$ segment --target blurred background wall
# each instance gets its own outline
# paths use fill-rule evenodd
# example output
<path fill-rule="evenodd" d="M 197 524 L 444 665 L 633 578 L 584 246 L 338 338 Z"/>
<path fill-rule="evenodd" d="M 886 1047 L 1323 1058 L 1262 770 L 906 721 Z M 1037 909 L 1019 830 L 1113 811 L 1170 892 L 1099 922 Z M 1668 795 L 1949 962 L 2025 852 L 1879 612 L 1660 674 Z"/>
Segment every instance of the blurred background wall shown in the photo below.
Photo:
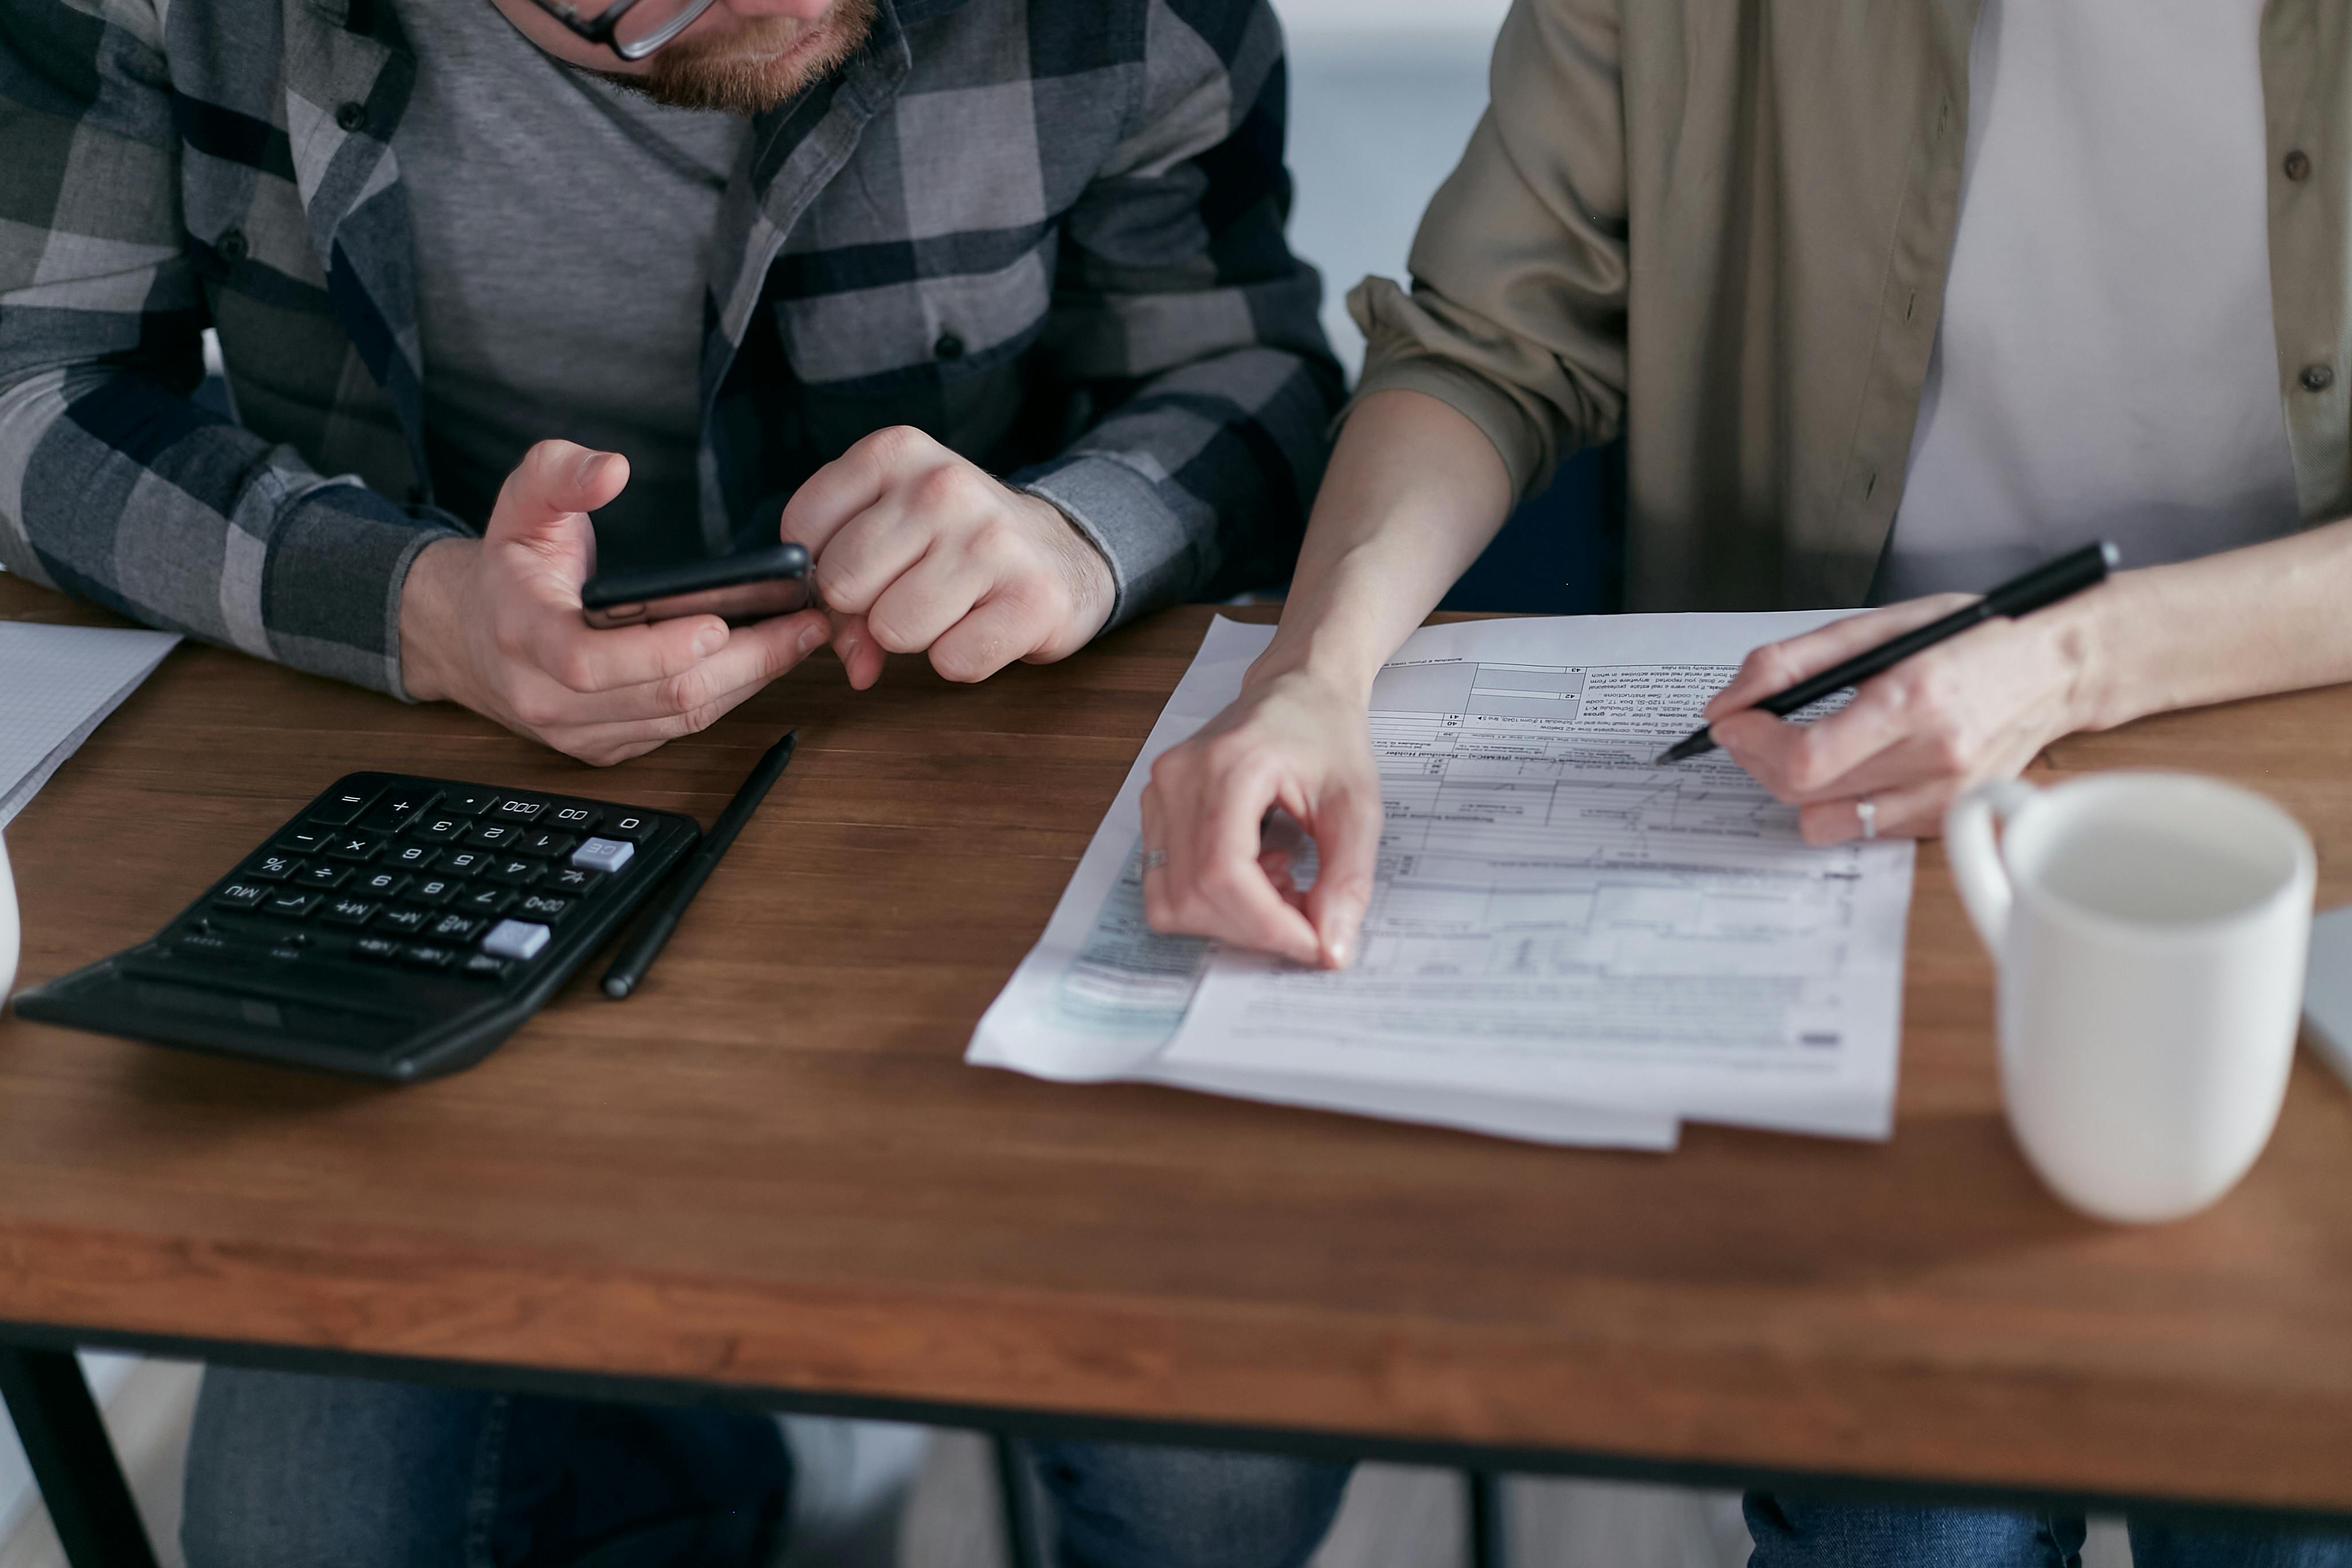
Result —
<path fill-rule="evenodd" d="M 1360 368 L 1364 342 L 1346 311 L 1344 295 L 1369 273 L 1404 280 L 1407 256 L 1423 205 L 1455 164 L 1486 103 L 1486 64 L 1507 0 L 1274 0 L 1291 43 L 1289 163 L 1297 186 L 1290 234 L 1294 248 L 1323 270 L 1326 327 L 1352 379 Z M 1445 599 L 1445 608 L 1589 614 L 1618 606 L 1617 519 L 1621 516 L 1619 450 L 1613 446 L 1571 458 L 1546 494 L 1529 500 L 1487 552 Z"/>

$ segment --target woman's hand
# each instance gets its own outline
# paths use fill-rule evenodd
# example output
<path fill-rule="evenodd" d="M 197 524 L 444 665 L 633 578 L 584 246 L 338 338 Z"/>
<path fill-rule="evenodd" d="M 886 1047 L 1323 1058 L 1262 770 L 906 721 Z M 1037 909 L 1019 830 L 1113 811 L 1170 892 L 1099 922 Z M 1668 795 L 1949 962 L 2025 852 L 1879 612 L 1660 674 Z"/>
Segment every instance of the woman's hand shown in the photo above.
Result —
<path fill-rule="evenodd" d="M 1349 963 L 1370 897 L 1383 814 L 1364 700 L 1310 673 L 1296 670 L 1258 680 L 1203 730 L 1156 760 L 1141 805 L 1146 865 L 1143 882 L 1147 917 L 1156 931 L 1210 937 L 1318 967 L 1342 968 Z M 1319 869 L 1310 891 L 1295 890 L 1289 850 L 1264 845 L 1261 823 L 1277 806 L 1296 818 L 1317 843 Z"/>
<path fill-rule="evenodd" d="M 1792 723 L 1750 706 L 1784 688 L 1970 602 L 1966 595 L 1937 595 L 1855 616 L 1750 654 L 1735 679 L 1704 709 L 1718 745 L 1778 798 L 1801 806 L 1800 827 L 1809 843 L 1832 843 L 1863 836 L 1862 802 L 1872 802 L 1878 836 L 1932 837 L 1949 801 L 1985 780 L 2014 775 L 2052 741 L 2094 723 L 2088 609 L 2100 588 L 2017 620 L 1996 618 L 1927 650 L 1864 682 L 1843 710 L 1809 723 Z"/>
<path fill-rule="evenodd" d="M 1367 700 L 1382 664 L 1501 526 L 1512 502 L 1511 479 L 1494 443 L 1468 418 L 1432 395 L 1394 388 L 1368 395 L 1349 416 L 1319 492 L 1278 630 L 1243 683 L 1243 695 L 1198 734 L 1158 758 L 1142 801 L 1145 911 L 1154 930 L 1207 936 L 1315 966 L 1341 969 L 1353 959 L 1370 896 L 1384 812 L 1370 742 Z M 1269 843 L 1263 825 L 1276 806 L 1316 840 L 1319 870 L 1312 889 L 1297 892 L 1289 848 Z"/>

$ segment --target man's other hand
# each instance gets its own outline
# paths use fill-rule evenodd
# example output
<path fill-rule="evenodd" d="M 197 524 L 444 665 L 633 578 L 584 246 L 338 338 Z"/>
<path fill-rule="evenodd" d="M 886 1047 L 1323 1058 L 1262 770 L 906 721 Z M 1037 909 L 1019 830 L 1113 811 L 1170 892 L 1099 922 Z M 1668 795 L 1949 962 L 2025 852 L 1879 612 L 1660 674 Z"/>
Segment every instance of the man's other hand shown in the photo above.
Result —
<path fill-rule="evenodd" d="M 730 630 L 720 617 L 705 616 L 610 630 L 591 629 L 582 618 L 581 587 L 594 568 L 594 541 L 587 513 L 614 500 L 626 484 L 629 466 L 622 456 L 553 439 L 535 445 L 505 482 L 482 539 L 437 541 L 418 553 L 404 587 L 400 616 L 403 680 L 410 695 L 423 700 L 452 700 L 587 763 L 608 766 L 706 727 L 826 641 L 831 628 L 823 612 L 812 610 Z"/>
<path fill-rule="evenodd" d="M 1051 502 L 1012 489 L 918 429 L 893 426 L 869 436 L 807 479 L 783 510 L 781 535 L 810 550 L 818 592 L 835 618 L 835 645 L 853 687 L 863 690 L 878 679 L 887 654 L 927 651 L 939 674 L 953 681 L 980 681 L 1013 662 L 1050 663 L 1082 648 L 1108 620 L 1116 595 L 1106 559 Z"/>

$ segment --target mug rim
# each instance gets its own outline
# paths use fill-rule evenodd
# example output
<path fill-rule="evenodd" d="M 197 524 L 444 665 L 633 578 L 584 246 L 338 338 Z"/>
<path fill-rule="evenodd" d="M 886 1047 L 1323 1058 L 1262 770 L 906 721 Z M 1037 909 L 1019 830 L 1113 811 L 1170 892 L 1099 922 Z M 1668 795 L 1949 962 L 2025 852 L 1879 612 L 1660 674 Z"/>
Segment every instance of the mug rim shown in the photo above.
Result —
<path fill-rule="evenodd" d="M 2209 939 L 2232 926 L 2251 923 L 2268 912 L 2284 898 L 2311 899 L 2315 889 L 2316 857 L 2309 833 L 2294 815 L 2262 793 L 2227 780 L 2176 770 L 2139 769 L 2085 773 L 2033 791 L 2032 798 L 2018 808 L 2005 827 L 1997 851 L 2015 898 L 2043 914 L 2069 921 L 2101 933 L 2143 942 L 2153 941 L 2189 943 Z M 2226 797 L 2240 805 L 2250 804 L 2284 833 L 2292 850 L 2287 874 L 2257 899 L 2221 913 L 2191 920 L 2159 922 L 2137 921 L 2093 909 L 2044 887 L 2037 878 L 2022 877 L 2011 854 L 2017 825 L 2045 804 L 2074 792 L 2127 789 L 2149 785 Z"/>

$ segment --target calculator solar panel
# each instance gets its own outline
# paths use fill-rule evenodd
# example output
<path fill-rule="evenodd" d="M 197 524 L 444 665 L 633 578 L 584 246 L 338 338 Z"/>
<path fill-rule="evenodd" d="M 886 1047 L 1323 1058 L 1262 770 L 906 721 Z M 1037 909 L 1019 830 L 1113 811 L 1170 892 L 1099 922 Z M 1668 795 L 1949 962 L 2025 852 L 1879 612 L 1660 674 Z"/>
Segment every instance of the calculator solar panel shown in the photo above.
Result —
<path fill-rule="evenodd" d="M 369 772 L 345 776 L 276 832 L 151 941 L 18 995 L 19 1016 L 167 1045 L 401 1081 L 467 1067 L 485 1056 L 549 999 L 699 839 L 691 818 L 593 799 Z"/>

